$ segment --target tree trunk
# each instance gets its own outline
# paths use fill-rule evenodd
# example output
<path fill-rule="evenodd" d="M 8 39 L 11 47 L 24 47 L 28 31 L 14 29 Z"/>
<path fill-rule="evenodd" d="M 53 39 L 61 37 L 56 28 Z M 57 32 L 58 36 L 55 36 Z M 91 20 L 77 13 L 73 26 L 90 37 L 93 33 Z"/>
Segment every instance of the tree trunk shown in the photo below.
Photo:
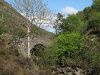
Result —
<path fill-rule="evenodd" d="M 30 33 L 29 35 L 30 31 L 30 27 L 28 25 L 27 28 L 28 35 L 27 39 L 28 37 L 27 42 L 28 40 L 27 44 L 29 45 L 27 45 L 28 53 L 28 57 L 30 57 Z"/>

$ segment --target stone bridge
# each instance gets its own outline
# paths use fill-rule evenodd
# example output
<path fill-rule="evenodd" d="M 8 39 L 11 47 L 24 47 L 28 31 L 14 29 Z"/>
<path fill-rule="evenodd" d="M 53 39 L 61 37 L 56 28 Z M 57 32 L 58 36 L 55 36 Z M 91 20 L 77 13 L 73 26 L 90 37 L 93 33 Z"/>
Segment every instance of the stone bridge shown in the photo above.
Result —
<path fill-rule="evenodd" d="M 30 51 L 35 45 L 40 44 L 44 44 L 42 45 L 46 46 L 50 43 L 53 38 L 53 36 L 48 36 L 44 35 L 44 36 L 39 37 L 41 36 L 39 36 L 32 39 L 31 37 L 30 40 Z M 28 53 L 28 44 L 27 46 L 28 43 L 27 38 L 21 39 L 22 42 L 21 43 L 18 47 L 19 48 L 19 52 L 24 56 L 27 57 Z"/>

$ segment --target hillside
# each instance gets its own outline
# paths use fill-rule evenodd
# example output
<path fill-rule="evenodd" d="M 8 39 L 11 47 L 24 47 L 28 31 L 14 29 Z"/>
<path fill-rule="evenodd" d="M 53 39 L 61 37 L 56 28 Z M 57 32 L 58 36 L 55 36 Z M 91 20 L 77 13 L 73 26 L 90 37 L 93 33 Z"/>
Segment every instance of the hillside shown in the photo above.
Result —
<path fill-rule="evenodd" d="M 16 43 L 18 45 L 16 41 L 22 40 L 26 41 L 27 30 L 26 25 L 28 20 L 21 15 L 10 5 L 2 0 L 0 0 L 0 75 L 38 75 L 39 71 L 38 67 L 34 61 L 30 59 L 25 58 L 18 52 L 21 52 L 19 47 L 17 45 L 16 47 Z M 47 42 L 47 43 L 53 38 L 51 37 L 55 35 L 51 33 L 34 25 L 32 25 L 31 33 L 30 33 L 32 37 L 31 37 L 32 39 L 32 44 L 34 44 L 34 45 L 39 43 L 45 44 L 43 43 Z M 38 40 L 43 41 L 41 42 L 37 42 Z M 35 37 L 35 41 L 34 39 L 33 41 L 34 37 L 34 35 Z M 18 38 L 18 40 L 15 39 Z M 34 43 L 34 41 L 36 42 L 35 43 L 35 44 Z M 24 52 L 26 51 L 24 50 L 23 50 Z"/>
<path fill-rule="evenodd" d="M 9 29 L 5 31 L 7 32 L 6 33 L 14 35 L 17 35 L 18 33 L 18 29 L 20 32 L 20 30 L 25 33 L 26 31 L 26 27 L 24 26 L 28 23 L 26 21 L 28 20 L 26 19 L 13 8 L 11 7 L 12 6 L 5 2 L 1 1 L 0 1 L 0 18 L 1 16 L 0 21 L 1 26 L 3 24 L 4 27 L 5 25 L 5 29 Z M 48 32 L 34 25 L 33 24 L 32 31 L 33 31 L 37 32 L 33 34 L 39 34 L 40 33 L 42 35 L 47 34 L 49 34 L 47 33 L 52 34 Z M 14 33 L 15 32 L 17 33 Z"/>
<path fill-rule="evenodd" d="M 15 41 L 16 38 L 20 38 L 22 40 L 26 41 L 27 37 L 27 29 L 26 25 L 27 27 L 27 22 L 28 20 L 18 13 L 15 9 L 11 7 L 12 6 L 7 3 L 2 1 L 0 1 L 0 25 L 1 31 L 0 29 L 0 34 L 4 35 L 4 36 L 8 34 L 8 35 L 12 36 L 12 41 L 14 39 Z M 51 39 L 53 34 L 45 30 L 40 28 L 35 25 L 32 25 L 30 34 L 31 38 L 32 41 L 35 41 L 32 39 L 34 39 L 35 36 L 35 40 L 36 41 L 35 44 L 33 43 L 35 42 L 32 42 L 32 44 L 34 44 L 35 46 L 36 43 L 40 43 L 43 42 L 43 43 L 47 42 Z M 40 38 L 41 40 L 41 42 L 37 42 Z"/>
<path fill-rule="evenodd" d="M 69 15 L 65 19 L 65 16 L 60 13 L 57 14 L 57 17 L 55 21 L 55 27 L 54 25 L 57 34 L 56 35 L 38 27 L 37 26 L 32 24 L 29 20 L 24 17 L 19 13 L 9 4 L 5 2 L 3 1 L 5 0 L 0 0 L 0 75 L 100 75 L 100 0 L 93 0 L 93 2 L 91 6 L 90 7 L 86 7 L 83 11 L 79 11 L 77 14 Z M 20 1 L 22 1 L 22 3 L 25 3 L 25 7 L 29 3 L 27 2 L 32 3 L 31 1 L 37 1 L 38 4 L 38 0 L 23 0 L 19 0 L 18 4 L 20 4 Z M 31 12 L 32 9 L 34 7 L 30 8 L 30 3 L 28 7 L 28 9 L 29 7 Z M 29 16 L 30 18 L 30 14 L 26 14 Z M 39 6 L 41 5 L 36 5 Z M 40 11 L 39 9 L 38 12 Z"/>

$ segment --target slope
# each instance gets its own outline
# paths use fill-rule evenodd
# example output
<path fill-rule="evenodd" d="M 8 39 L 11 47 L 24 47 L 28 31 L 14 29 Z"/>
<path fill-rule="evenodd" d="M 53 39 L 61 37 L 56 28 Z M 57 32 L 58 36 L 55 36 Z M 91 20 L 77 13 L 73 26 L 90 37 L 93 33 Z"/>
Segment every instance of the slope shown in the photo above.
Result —
<path fill-rule="evenodd" d="M 25 39 L 27 35 L 27 30 L 26 26 L 27 22 L 26 24 L 27 19 L 26 19 L 21 15 L 13 8 L 7 3 L 3 1 L 5 0 L 0 0 L 0 75 L 39 75 L 39 71 L 38 67 L 34 61 L 30 59 L 26 58 L 25 58 L 20 54 L 18 49 L 19 49 L 14 43 L 15 40 L 16 42 L 15 37 L 22 39 Z M 31 32 L 31 36 L 36 36 L 37 40 L 42 40 L 37 38 L 43 38 L 43 40 L 49 40 L 47 39 L 51 40 L 52 36 L 54 36 L 53 34 L 42 29 L 34 25 L 33 24 Z"/>

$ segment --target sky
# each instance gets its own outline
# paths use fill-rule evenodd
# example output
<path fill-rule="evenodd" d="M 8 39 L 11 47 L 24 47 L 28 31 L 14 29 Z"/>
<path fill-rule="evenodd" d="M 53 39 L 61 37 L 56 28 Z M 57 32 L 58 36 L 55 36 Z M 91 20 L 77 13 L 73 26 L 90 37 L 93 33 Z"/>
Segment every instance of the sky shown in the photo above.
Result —
<path fill-rule="evenodd" d="M 74 12 L 77 13 L 77 12 L 82 10 L 86 7 L 91 6 L 92 2 L 92 0 L 44 0 L 44 1 L 50 10 L 56 12 L 63 12 L 63 13 L 67 12 L 69 15 L 70 12 Z M 6 0 L 6 1 L 11 3 L 13 0 Z M 69 11 L 69 12 L 68 13 L 68 11 Z"/>
<path fill-rule="evenodd" d="M 64 12 L 65 14 L 65 12 L 69 14 L 72 12 L 75 13 L 73 12 L 78 13 L 76 12 L 81 11 L 86 7 L 91 6 L 92 2 L 92 0 L 45 0 L 45 2 L 48 6 L 48 9 L 49 7 L 52 11 L 57 12 Z"/>
<path fill-rule="evenodd" d="M 65 15 L 70 15 L 75 14 L 79 11 L 82 11 L 84 8 L 92 5 L 92 0 L 44 0 L 44 2 L 50 10 L 56 13 L 59 12 Z M 47 28 L 48 31 L 54 32 L 54 29 L 50 28 Z M 12 3 L 13 0 L 6 0 L 7 2 Z"/>

